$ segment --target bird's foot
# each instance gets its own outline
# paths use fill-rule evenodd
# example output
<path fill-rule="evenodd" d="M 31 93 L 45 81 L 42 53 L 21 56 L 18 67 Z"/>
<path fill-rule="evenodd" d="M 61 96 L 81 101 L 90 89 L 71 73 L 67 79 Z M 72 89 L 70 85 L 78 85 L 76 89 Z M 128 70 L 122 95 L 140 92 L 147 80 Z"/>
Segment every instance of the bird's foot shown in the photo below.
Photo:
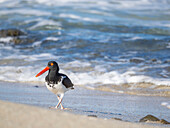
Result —
<path fill-rule="evenodd" d="M 65 109 L 62 105 L 61 108 L 61 110 L 64 110 Z"/>
<path fill-rule="evenodd" d="M 55 107 L 49 107 L 49 109 L 58 109 Z"/>
<path fill-rule="evenodd" d="M 61 108 L 61 110 L 72 110 L 69 108 Z"/>
<path fill-rule="evenodd" d="M 61 110 L 69 110 L 71 109 L 67 108 L 61 107 Z M 60 108 L 54 107 L 49 107 L 49 109 L 55 109 L 55 110 Z"/>

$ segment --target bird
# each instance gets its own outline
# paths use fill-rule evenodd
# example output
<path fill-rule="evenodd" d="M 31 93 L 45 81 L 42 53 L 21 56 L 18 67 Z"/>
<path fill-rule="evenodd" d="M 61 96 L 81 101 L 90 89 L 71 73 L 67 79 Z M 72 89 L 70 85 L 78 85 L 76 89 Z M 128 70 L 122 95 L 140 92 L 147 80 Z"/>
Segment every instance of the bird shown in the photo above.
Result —
<path fill-rule="evenodd" d="M 65 109 L 62 104 L 61 102 L 62 102 L 65 92 L 66 92 L 71 89 L 74 89 L 74 85 L 70 79 L 69 79 L 67 75 L 60 73 L 59 72 L 59 67 L 57 62 L 53 61 L 49 61 L 46 67 L 47 68 L 45 68 L 36 75 L 36 77 L 40 76 L 41 75 L 47 71 L 49 71 L 47 76 L 45 78 L 45 82 L 47 89 L 56 95 L 58 99 L 58 104 L 54 107 L 57 109 L 60 105 L 61 109 Z"/>

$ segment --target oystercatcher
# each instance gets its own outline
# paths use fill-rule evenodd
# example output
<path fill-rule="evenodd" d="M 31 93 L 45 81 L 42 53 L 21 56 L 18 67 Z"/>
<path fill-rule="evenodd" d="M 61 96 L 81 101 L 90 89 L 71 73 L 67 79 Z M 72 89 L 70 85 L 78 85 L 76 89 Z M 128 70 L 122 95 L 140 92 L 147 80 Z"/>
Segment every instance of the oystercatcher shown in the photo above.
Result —
<path fill-rule="evenodd" d="M 69 78 L 64 74 L 59 73 L 59 68 L 58 64 L 54 61 L 49 61 L 47 67 L 38 73 L 36 76 L 37 77 L 41 75 L 45 72 L 49 70 L 48 74 L 45 79 L 46 86 L 48 89 L 49 90 L 55 94 L 56 94 L 59 101 L 55 108 L 58 108 L 60 104 L 61 105 L 61 109 L 64 109 L 63 105 L 61 103 L 65 92 L 69 90 L 70 89 L 74 89 L 73 84 Z"/>

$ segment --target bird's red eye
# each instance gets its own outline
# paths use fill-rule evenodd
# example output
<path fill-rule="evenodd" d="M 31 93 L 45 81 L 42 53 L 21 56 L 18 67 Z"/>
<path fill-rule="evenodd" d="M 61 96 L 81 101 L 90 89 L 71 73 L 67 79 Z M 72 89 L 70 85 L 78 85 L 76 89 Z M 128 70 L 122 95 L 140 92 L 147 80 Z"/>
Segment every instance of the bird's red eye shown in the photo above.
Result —
<path fill-rule="evenodd" d="M 53 66 L 53 63 L 51 63 L 51 66 Z"/>

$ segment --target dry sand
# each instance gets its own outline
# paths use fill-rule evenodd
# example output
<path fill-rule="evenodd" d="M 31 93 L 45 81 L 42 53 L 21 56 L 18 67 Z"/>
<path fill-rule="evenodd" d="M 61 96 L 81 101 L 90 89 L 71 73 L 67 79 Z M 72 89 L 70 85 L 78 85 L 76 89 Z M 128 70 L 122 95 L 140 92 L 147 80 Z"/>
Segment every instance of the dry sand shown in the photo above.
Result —
<path fill-rule="evenodd" d="M 162 128 L 164 126 L 155 126 L 146 124 L 136 123 L 126 122 L 110 119 L 101 119 L 93 117 L 89 117 L 81 115 L 77 115 L 65 112 L 61 110 L 53 110 L 45 109 L 37 107 L 20 104 L 12 103 L 4 101 L 0 101 L 0 128 L 157 128 L 161 127 Z"/>

